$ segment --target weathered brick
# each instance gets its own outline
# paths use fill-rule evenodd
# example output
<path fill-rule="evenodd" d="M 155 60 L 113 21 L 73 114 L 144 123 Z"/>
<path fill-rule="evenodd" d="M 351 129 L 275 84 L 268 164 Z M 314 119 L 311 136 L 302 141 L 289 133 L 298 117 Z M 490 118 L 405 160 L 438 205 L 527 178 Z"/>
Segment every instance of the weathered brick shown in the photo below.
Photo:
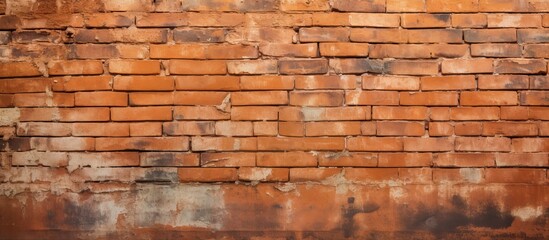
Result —
<path fill-rule="evenodd" d="M 477 12 L 479 8 L 479 0 L 464 0 L 466 1 L 460 0 L 426 0 L 426 8 L 428 12 Z"/>
<path fill-rule="evenodd" d="M 396 75 L 436 75 L 439 71 L 439 63 L 435 61 L 412 61 L 397 60 L 393 61 L 385 62 L 385 72 Z"/>
<path fill-rule="evenodd" d="M 374 106 L 372 109 L 372 119 L 387 120 L 385 119 L 398 120 L 423 120 L 427 119 L 428 115 L 428 109 L 425 107 L 400 107 L 378 106 Z"/>
<path fill-rule="evenodd" d="M 295 81 L 295 89 L 305 89 L 309 90 L 320 89 L 356 89 L 356 83 L 359 78 L 354 76 L 326 76 L 320 75 L 314 76 L 298 76 L 294 77 Z"/>
<path fill-rule="evenodd" d="M 227 69 L 230 74 L 246 75 L 267 74 L 274 74 L 278 73 L 278 62 L 275 60 L 244 60 L 242 61 L 233 61 L 227 62 Z"/>
<path fill-rule="evenodd" d="M 331 0 L 330 2 L 331 8 L 338 11 L 347 12 L 385 12 L 385 1 L 381 0 L 365 0 L 367 1 L 361 0 Z"/>
<path fill-rule="evenodd" d="M 461 105 L 470 106 L 475 106 L 498 105 L 518 105 L 518 100 L 517 93 L 508 91 L 492 91 L 488 92 L 461 92 L 460 97 L 460 101 Z"/>
<path fill-rule="evenodd" d="M 344 136 L 357 135 L 361 135 L 361 122 L 309 122 L 305 124 L 305 136 Z"/>
<path fill-rule="evenodd" d="M 340 74 L 349 73 L 364 73 L 368 72 L 373 73 L 382 73 L 385 67 L 383 61 L 367 59 L 363 58 L 337 58 L 335 59 L 329 59 L 329 67 L 333 69 L 336 73 Z"/>
<path fill-rule="evenodd" d="M 280 60 L 278 64 L 279 64 L 279 72 L 282 74 L 323 74 L 328 72 L 328 61 L 324 59 L 316 59 L 312 60 Z"/>
<path fill-rule="evenodd" d="M 395 14 L 368 13 L 349 13 L 349 22 L 351 26 L 372 27 L 398 27 L 400 24 L 400 16 Z"/>
<path fill-rule="evenodd" d="M 549 42 L 549 38 L 548 33 L 549 35 L 549 30 L 543 29 L 518 29 L 517 32 L 518 43 L 545 43 Z"/>
<path fill-rule="evenodd" d="M 138 91 L 170 91 L 174 89 L 174 82 L 173 78 L 169 77 L 141 76 L 118 76 L 114 78 L 113 90 Z"/>
<path fill-rule="evenodd" d="M 227 65 L 226 61 L 222 60 L 208 60 L 204 61 L 190 60 L 170 60 L 168 66 L 169 64 L 169 70 L 170 74 L 181 75 L 222 75 L 227 73 Z"/>
<path fill-rule="evenodd" d="M 420 83 L 419 78 L 415 77 L 393 76 L 362 76 L 362 89 L 389 90 L 419 90 Z"/>
<path fill-rule="evenodd" d="M 25 77 L 38 76 L 42 76 L 42 74 L 34 63 L 28 62 L 3 62 L 1 63 L 0 64 L 0 77 Z"/>
<path fill-rule="evenodd" d="M 387 121 L 389 122 L 378 122 L 376 127 L 378 136 L 423 136 L 425 131 L 425 127 L 423 123 L 415 122 Z"/>
<path fill-rule="evenodd" d="M 213 106 L 178 106 L 174 108 L 174 119 L 179 120 L 215 120 L 228 119 L 230 118 L 230 114 L 226 112 L 220 110 Z"/>
<path fill-rule="evenodd" d="M 97 151 L 113 151 L 130 150 L 153 151 L 185 151 L 189 149 L 189 142 L 187 137 L 126 137 L 124 138 L 95 138 L 95 146 Z"/>
<path fill-rule="evenodd" d="M 450 108 L 450 119 L 453 120 L 499 120 L 500 112 L 498 107 L 461 107 L 457 108 Z"/>
<path fill-rule="evenodd" d="M 523 105 L 549 105 L 549 93 L 545 91 L 531 91 L 527 92 L 522 92 L 520 96 L 520 104 Z"/>
<path fill-rule="evenodd" d="M 288 96 L 287 92 L 283 91 L 252 91 L 248 92 L 236 92 L 231 94 L 231 103 L 234 105 L 283 105 L 288 104 Z"/>
<path fill-rule="evenodd" d="M 188 14 L 188 22 L 189 26 L 210 27 L 233 27 L 241 25 L 245 22 L 245 18 L 244 14 L 238 13 L 204 13 L 192 12 Z"/>
<path fill-rule="evenodd" d="M 302 42 L 349 42 L 349 29 L 343 28 L 320 28 L 317 27 L 313 28 L 299 28 L 299 40 Z"/>
<path fill-rule="evenodd" d="M 472 44 L 471 47 L 471 56 L 492 57 L 520 57 L 522 53 L 521 45 L 515 44 Z"/>
<path fill-rule="evenodd" d="M 73 61 L 50 61 L 48 64 L 48 73 L 51 75 L 96 75 L 104 73 L 102 61 L 84 60 L 75 60 Z"/>
<path fill-rule="evenodd" d="M 447 14 L 403 14 L 401 22 L 402 27 L 407 28 L 445 28 L 451 26 L 451 15 Z"/>
<path fill-rule="evenodd" d="M 136 27 L 173 27 L 184 26 L 188 24 L 188 18 L 187 14 L 183 13 L 146 13 L 148 14 L 137 16 L 136 19 Z"/>
<path fill-rule="evenodd" d="M 341 137 L 331 137 L 327 138 L 315 137 L 302 138 L 262 137 L 257 137 L 258 150 L 264 150 L 275 151 L 279 150 L 290 151 L 296 151 L 319 150 L 343 150 L 345 147 L 345 139 Z"/>
<path fill-rule="evenodd" d="M 290 94 L 290 105 L 305 106 L 342 106 L 344 99 L 343 92 L 339 91 L 291 91 Z"/>
<path fill-rule="evenodd" d="M 457 137 L 455 140 L 455 151 L 470 151 L 491 152 L 506 152 L 511 150 L 511 139 L 502 137 Z"/>
<path fill-rule="evenodd" d="M 367 91 L 347 91 L 345 94 L 345 103 L 348 105 L 399 105 L 399 96 L 398 92 L 394 91 L 373 91 L 369 90 Z"/>
<path fill-rule="evenodd" d="M 474 89 L 476 88 L 475 77 L 467 75 L 461 76 L 458 75 L 454 76 L 429 77 L 421 77 L 421 90 L 457 90 Z"/>
<path fill-rule="evenodd" d="M 230 76 L 179 76 L 175 78 L 175 89 L 180 90 L 239 90 L 239 78 Z"/>
<path fill-rule="evenodd" d="M 251 167 L 255 166 L 256 158 L 256 153 L 241 153 L 243 152 L 235 153 L 226 152 L 224 153 L 202 153 L 200 156 L 200 162 L 202 167 Z"/>
<path fill-rule="evenodd" d="M 121 92 L 110 92 L 104 91 L 106 92 L 79 92 L 75 93 L 75 105 L 78 106 L 128 106 L 128 94 Z"/>
<path fill-rule="evenodd" d="M 458 28 L 485 28 L 487 25 L 487 18 L 486 14 L 453 14 L 451 18 L 452 18 L 452 26 Z"/>
<path fill-rule="evenodd" d="M 214 135 L 215 131 L 215 122 L 207 121 L 184 121 L 182 122 L 169 122 L 163 123 L 163 133 L 171 136 L 176 135 L 190 135 L 195 136 L 210 135 Z"/>
<path fill-rule="evenodd" d="M 285 11 L 323 11 L 330 10 L 330 5 L 328 0 L 281 0 L 280 5 L 280 10 Z"/>
<path fill-rule="evenodd" d="M 309 107 L 305 108 L 293 107 L 286 107 L 280 109 L 280 121 L 326 121 L 349 120 L 349 121 L 356 120 L 366 120 L 371 119 L 371 112 L 369 107 L 328 107 L 324 108 L 320 107 Z"/>
<path fill-rule="evenodd" d="M 126 123 L 74 123 L 72 126 L 72 136 L 113 136 L 120 137 L 129 136 L 129 125 Z"/>
<path fill-rule="evenodd" d="M 147 43 L 163 43 L 167 42 L 168 31 L 161 29 L 131 29 L 126 29 L 87 29 L 77 30 L 74 36 L 74 41 L 78 43 L 102 43 L 123 42 L 134 43 L 132 42 Z"/>
<path fill-rule="evenodd" d="M 325 56 L 336 56 L 340 57 L 357 56 L 368 56 L 369 50 L 369 45 L 362 43 L 319 43 L 320 55 Z"/>
<path fill-rule="evenodd" d="M 517 31 L 514 29 L 475 29 L 473 30 L 464 30 L 464 38 L 465 42 L 473 43 L 496 42 L 517 42 Z"/>
<path fill-rule="evenodd" d="M 266 43 L 268 44 L 263 44 L 259 46 L 259 50 L 262 54 L 267 56 L 284 57 L 316 57 L 318 49 L 316 44 L 289 44 L 279 43 L 281 44 L 273 43 Z"/>
<path fill-rule="evenodd" d="M 192 151 L 207 151 L 211 150 L 218 151 L 250 151 L 257 150 L 258 148 L 257 140 L 254 138 L 243 138 L 221 137 L 194 137 L 191 139 L 192 145 Z"/>
<path fill-rule="evenodd" d="M 111 119 L 114 121 L 144 121 L 153 120 L 151 121 L 160 120 L 173 120 L 172 113 L 172 107 L 131 107 L 129 108 L 111 108 Z"/>
<path fill-rule="evenodd" d="M 138 92 L 134 93 L 130 93 L 129 96 L 129 103 L 131 106 L 156 105 L 173 105 L 174 103 L 174 96 L 173 92 Z"/>
<path fill-rule="evenodd" d="M 543 60 L 533 59 L 535 60 L 517 59 L 511 59 L 507 60 L 497 60 L 495 63 L 494 72 L 502 74 L 534 74 L 547 73 L 547 63 Z"/>
<path fill-rule="evenodd" d="M 520 75 L 479 75 L 478 78 L 478 88 L 481 89 L 528 89 L 528 83 L 529 81 L 528 76 Z"/>
<path fill-rule="evenodd" d="M 84 24 L 86 27 L 101 28 L 129 27 L 134 23 L 134 19 L 128 14 L 118 13 L 95 13 L 93 14 L 86 14 L 84 17 Z"/>
<path fill-rule="evenodd" d="M 294 88 L 294 78 L 290 76 L 242 76 L 240 79 L 240 87 L 244 90 L 289 90 Z M 296 88 L 305 88 L 306 84 L 301 81 L 299 86 L 296 86 Z M 298 79 L 308 79 L 308 77 L 303 78 Z"/>
<path fill-rule="evenodd" d="M 477 73 L 492 73 L 494 70 L 493 64 L 493 60 L 489 59 L 446 59 L 442 61 L 441 70 L 443 74 L 456 74 Z"/>
<path fill-rule="evenodd" d="M 240 167 L 238 174 L 239 180 L 244 181 L 249 181 L 272 182 L 283 182 L 289 180 L 289 169 L 285 168 L 268 168 L 246 167 Z"/>
<path fill-rule="evenodd" d="M 400 92 L 400 105 L 410 105 L 431 106 L 447 106 L 458 105 L 458 92 Z"/>
<path fill-rule="evenodd" d="M 251 106 L 251 107 L 231 107 L 230 119 L 233 120 L 276 120 L 278 119 L 278 107 L 268 107 L 264 106 L 260 107 Z"/>
<path fill-rule="evenodd" d="M 403 143 L 401 138 L 387 137 L 352 137 L 347 139 L 347 149 L 351 151 L 403 151 Z"/>

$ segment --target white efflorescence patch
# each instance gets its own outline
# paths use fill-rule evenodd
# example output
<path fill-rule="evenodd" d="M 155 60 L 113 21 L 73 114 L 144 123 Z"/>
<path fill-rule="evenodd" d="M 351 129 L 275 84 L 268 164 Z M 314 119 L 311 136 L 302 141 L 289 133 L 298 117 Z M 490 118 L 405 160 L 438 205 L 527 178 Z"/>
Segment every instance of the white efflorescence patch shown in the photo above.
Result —
<path fill-rule="evenodd" d="M 7 126 L 12 125 L 17 122 L 18 122 L 20 115 L 20 110 L 17 108 L 0 108 L 0 126 Z"/>
<path fill-rule="evenodd" d="M 534 207 L 526 206 L 528 207 L 517 208 L 513 210 L 512 210 L 511 214 L 516 217 L 518 217 L 522 221 L 526 221 L 540 217 L 543 213 L 543 208 L 542 206 Z"/>

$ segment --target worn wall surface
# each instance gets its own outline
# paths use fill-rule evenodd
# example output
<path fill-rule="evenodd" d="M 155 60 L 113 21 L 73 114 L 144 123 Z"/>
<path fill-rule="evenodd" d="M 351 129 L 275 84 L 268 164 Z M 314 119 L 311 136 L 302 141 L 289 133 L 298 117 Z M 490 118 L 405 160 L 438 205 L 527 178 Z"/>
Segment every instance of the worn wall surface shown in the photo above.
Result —
<path fill-rule="evenodd" d="M 549 141 L 549 0 L 33 0 L 0 0 L 0 136 L 0 239 L 464 239 L 549 239 L 549 195 L 548 191 Z"/>

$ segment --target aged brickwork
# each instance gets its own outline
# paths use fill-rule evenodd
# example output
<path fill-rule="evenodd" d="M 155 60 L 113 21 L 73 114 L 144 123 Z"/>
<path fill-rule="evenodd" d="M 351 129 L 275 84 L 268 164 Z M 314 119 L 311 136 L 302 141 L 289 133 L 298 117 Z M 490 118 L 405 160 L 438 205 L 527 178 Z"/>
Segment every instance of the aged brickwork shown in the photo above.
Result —
<path fill-rule="evenodd" d="M 548 186 L 549 146 L 549 0 L 0 0 L 0 145 L 0 239 L 464 239 L 549 239 L 549 197 Z"/>

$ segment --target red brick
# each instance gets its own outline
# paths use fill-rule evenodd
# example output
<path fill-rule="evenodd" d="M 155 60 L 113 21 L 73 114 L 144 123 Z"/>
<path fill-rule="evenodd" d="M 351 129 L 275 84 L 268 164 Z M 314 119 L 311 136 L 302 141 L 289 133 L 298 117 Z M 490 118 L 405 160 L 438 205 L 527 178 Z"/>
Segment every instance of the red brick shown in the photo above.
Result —
<path fill-rule="evenodd" d="M 231 76 L 180 76 L 175 78 L 175 88 L 178 90 L 239 90 L 239 78 Z"/>
<path fill-rule="evenodd" d="M 257 152 L 257 166 L 270 167 L 316 167 L 318 162 L 317 158 L 314 154 L 310 153 L 302 152 Z"/>
<path fill-rule="evenodd" d="M 451 23 L 451 15 L 447 14 L 403 14 L 401 22 L 402 27 L 407 28 L 445 28 L 450 27 Z"/>
<path fill-rule="evenodd" d="M 362 88 L 365 89 L 388 90 L 419 90 L 419 78 L 415 77 L 391 76 L 362 76 Z"/>
<path fill-rule="evenodd" d="M 279 60 L 279 70 L 280 74 L 323 74 L 328 72 L 328 61 L 324 59 L 315 59 L 311 60 Z"/>
<path fill-rule="evenodd" d="M 450 117 L 451 120 L 499 120 L 500 116 L 500 111 L 498 107 L 460 107 L 458 108 L 451 108 L 451 112 Z"/>
<path fill-rule="evenodd" d="M 438 106 L 442 106 L 446 105 L 447 106 L 458 105 L 458 92 L 400 92 L 400 105 L 417 105 Z"/>
<path fill-rule="evenodd" d="M 317 108 L 309 108 L 289 107 L 285 107 L 280 109 L 280 121 L 326 121 L 349 120 L 366 120 L 371 119 L 371 111 L 369 107 L 339 107 Z"/>
<path fill-rule="evenodd" d="M 295 79 L 295 89 L 305 89 L 309 90 L 320 89 L 356 89 L 356 82 L 360 79 L 355 76 L 323 76 L 317 75 L 319 76 L 298 76 L 294 77 Z"/>
<path fill-rule="evenodd" d="M 349 13 L 349 22 L 351 26 L 372 27 L 386 27 L 388 28 L 393 27 L 398 27 L 400 24 L 400 16 L 395 14 L 373 13 Z"/>
<path fill-rule="evenodd" d="M 230 114 L 226 112 L 220 110 L 215 107 L 211 106 L 179 106 L 174 108 L 174 119 L 179 120 L 215 120 L 228 119 L 230 118 Z"/>
<path fill-rule="evenodd" d="M 17 29 L 18 25 L 22 24 L 21 23 L 21 19 L 18 16 L 14 15 L 4 15 L 0 16 L 0 29 L 5 30 L 13 30 Z"/>
<path fill-rule="evenodd" d="M 548 43 L 549 41 L 549 37 L 547 37 L 549 32 L 549 30 L 543 29 L 518 29 L 517 32 L 518 42 L 521 43 Z"/>
<path fill-rule="evenodd" d="M 257 142 L 258 144 L 258 150 L 273 150 L 296 151 L 319 150 L 343 150 L 345 147 L 345 139 L 340 137 L 318 138 L 320 137 L 298 138 L 293 138 L 271 137 L 259 137 Z"/>
<path fill-rule="evenodd" d="M 478 89 L 501 89 L 503 90 L 508 89 L 528 89 L 529 81 L 528 76 L 514 75 L 479 75 L 478 78 Z"/>
<path fill-rule="evenodd" d="M 134 19 L 128 14 L 118 13 L 95 13 L 93 14 L 88 14 L 84 16 L 84 25 L 87 27 L 97 28 L 101 28 L 128 27 L 134 23 Z"/>
<path fill-rule="evenodd" d="M 442 137 L 437 138 L 404 138 L 403 141 L 404 147 L 404 151 L 423 152 L 431 152 L 454 151 L 454 138 Z"/>
<path fill-rule="evenodd" d="M 488 27 L 491 28 L 537 28 L 541 27 L 541 15 L 525 14 L 489 14 L 487 19 L 488 21 Z"/>
<path fill-rule="evenodd" d="M 14 105 L 13 101 L 14 99 L 14 95 L 10 94 L 0 94 L 0 107 L 13 107 Z"/>
<path fill-rule="evenodd" d="M 254 138 L 243 138 L 221 137 L 194 137 L 191 139 L 192 145 L 192 151 L 209 151 L 211 150 L 216 151 L 254 151 L 258 149 L 258 141 Z"/>
<path fill-rule="evenodd" d="M 342 106 L 344 99 L 343 92 L 337 91 L 291 91 L 290 94 L 290 105 L 305 106 Z"/>
<path fill-rule="evenodd" d="M 190 153 L 168 152 L 141 152 L 140 155 L 140 166 L 149 166 L 168 167 L 172 166 L 176 167 L 197 166 L 199 165 L 199 154 Z"/>
<path fill-rule="evenodd" d="M 155 151 L 185 151 L 189 149 L 189 142 L 187 137 L 129 137 L 125 138 L 95 138 L 96 151 L 109 151 L 132 150 Z"/>
<path fill-rule="evenodd" d="M 491 152 L 499 152 L 503 151 L 506 152 L 511 150 L 511 139 L 502 137 L 457 137 L 455 140 L 455 151 L 468 151 Z"/>
<path fill-rule="evenodd" d="M 523 105 L 549 105 L 549 93 L 545 91 L 531 91 L 527 92 L 521 92 L 520 99 L 520 104 Z"/>
<path fill-rule="evenodd" d="M 279 122 L 278 125 L 279 135 L 284 136 L 289 136 L 298 137 L 305 136 L 305 124 L 301 122 Z"/>
<path fill-rule="evenodd" d="M 377 122 L 377 135 L 380 136 L 423 136 L 425 131 L 425 127 L 423 123 L 417 122 L 398 122 L 393 121 L 389 122 Z"/>
<path fill-rule="evenodd" d="M 227 68 L 226 61 L 222 60 L 208 60 L 204 61 L 186 60 L 170 60 L 168 66 L 169 64 L 169 70 L 170 74 L 193 75 L 217 75 L 221 74 L 222 75 L 227 73 Z"/>
<path fill-rule="evenodd" d="M 200 165 L 203 167 L 252 167 L 256 165 L 256 153 L 247 153 L 239 152 L 237 153 L 202 153 L 200 156 Z"/>
<path fill-rule="evenodd" d="M 253 128 L 254 136 L 276 136 L 278 133 L 278 126 L 277 122 L 253 122 Z"/>
<path fill-rule="evenodd" d="M 343 28 L 320 28 L 317 27 L 313 28 L 299 28 L 299 38 L 300 42 L 349 42 L 349 29 Z"/>
<path fill-rule="evenodd" d="M 378 106 L 374 106 L 372 110 L 373 114 L 371 119 L 376 119 L 383 120 L 387 119 L 394 120 L 423 120 L 427 119 L 428 115 L 428 109 L 425 107 L 398 107 Z"/>
<path fill-rule="evenodd" d="M 214 135 L 215 131 L 215 122 L 207 121 L 203 121 L 199 122 L 195 121 L 184 121 L 180 122 L 167 122 L 163 123 L 162 127 L 163 129 L 163 133 L 170 136 L 175 135 L 191 135 L 195 136 L 208 135 Z"/>
<path fill-rule="evenodd" d="M 229 93 L 225 92 L 216 92 L 194 91 L 190 91 L 184 90 L 186 91 L 179 91 L 175 92 L 174 97 L 174 104 L 177 105 L 219 105 L 223 104 L 223 101 L 229 97 Z"/>
<path fill-rule="evenodd" d="M 278 62 L 275 60 L 245 60 L 243 61 L 233 61 L 227 62 L 227 69 L 230 74 L 244 75 L 265 74 L 274 74 L 278 73 Z"/>
<path fill-rule="evenodd" d="M 408 0 L 404 1 L 400 0 L 387 0 L 386 3 L 386 8 L 387 12 L 398 12 L 396 13 L 405 12 L 425 12 L 425 0 Z"/>
<path fill-rule="evenodd" d="M 399 105 L 399 96 L 398 92 L 394 91 L 347 91 L 345 97 L 345 103 L 348 105 Z"/>
<path fill-rule="evenodd" d="M 370 72 L 371 73 L 382 73 L 384 69 L 384 65 L 383 61 L 361 58 L 337 58 L 333 59 L 329 59 L 329 67 L 333 69 L 337 74 L 351 73 L 354 74 Z"/>
<path fill-rule="evenodd" d="M 381 0 L 364 1 L 360 0 L 331 0 L 330 4 L 334 10 L 346 12 L 385 12 L 385 1 Z"/>
<path fill-rule="evenodd" d="M 173 105 L 174 103 L 174 96 L 173 92 L 140 92 L 136 93 L 130 93 L 129 96 L 129 102 L 131 106 L 150 105 Z"/>
<path fill-rule="evenodd" d="M 487 18 L 486 14 L 453 14 L 452 17 L 452 26 L 456 28 L 483 28 L 487 27 Z"/>
<path fill-rule="evenodd" d="M 48 123 L 32 122 L 27 123 L 21 123 L 17 124 L 17 135 L 20 136 L 70 136 L 72 131 L 70 124 L 64 123 Z"/>
<path fill-rule="evenodd" d="M 495 168 L 490 169 L 486 169 L 485 180 L 488 183 L 530 183 L 528 184 L 537 183 L 543 183 L 545 180 L 545 173 L 544 169 L 513 169 Z"/>
<path fill-rule="evenodd" d="M 48 63 L 48 71 L 50 75 L 88 75 L 103 74 L 103 65 L 101 61 L 83 60 L 78 61 L 52 61 Z"/>
<path fill-rule="evenodd" d="M 474 43 L 478 43 L 491 42 L 495 43 L 500 42 L 517 42 L 517 33 L 515 29 L 476 29 L 472 30 L 464 30 L 464 38 L 465 42 Z"/>
<path fill-rule="evenodd" d="M 242 76 L 240 79 L 240 87 L 244 90 L 289 90 L 294 88 L 294 78 L 290 76 Z M 299 78 L 302 79 L 304 78 Z"/>
<path fill-rule="evenodd" d="M 95 150 L 95 145 L 94 138 L 69 137 L 58 137 L 54 138 L 33 138 L 31 144 L 36 150 L 43 151 L 91 151 Z"/>
<path fill-rule="evenodd" d="M 386 62 L 385 67 L 385 71 L 390 74 L 399 75 L 436 75 L 439 71 L 439 63 L 435 61 L 412 61 L 396 60 L 392 61 Z"/>
<path fill-rule="evenodd" d="M 455 135 L 460 136 L 480 136 L 482 133 L 483 124 L 480 122 L 462 122 L 458 123 L 455 123 L 454 132 L 455 130 Z"/>
<path fill-rule="evenodd" d="M 266 168 L 244 167 L 240 167 L 238 174 L 239 180 L 243 181 L 247 181 L 274 182 L 283 182 L 289 180 L 289 169 L 285 168 Z"/>
<path fill-rule="evenodd" d="M 479 8 L 479 0 L 426 0 L 426 4 L 427 12 L 477 12 Z"/>
<path fill-rule="evenodd" d="M 368 56 L 369 50 L 369 45 L 364 43 L 349 43 L 341 42 L 337 43 L 319 43 L 320 56 L 335 56 L 340 57 L 361 56 L 363 57 Z"/>
<path fill-rule="evenodd" d="M 78 166 L 82 167 L 86 166 L 99 167 L 109 167 L 113 166 L 116 167 L 139 166 L 139 154 L 134 152 L 105 152 L 101 153 L 68 153 L 69 163 L 70 166 Z"/>
<path fill-rule="evenodd" d="M 188 18 L 189 26 L 212 27 L 221 27 L 225 26 L 229 27 L 233 27 L 241 25 L 245 22 L 245 18 L 244 14 L 238 13 L 198 13 L 190 12 Z"/>
<path fill-rule="evenodd" d="M 234 105 L 283 105 L 288 104 L 288 96 L 287 92 L 283 91 L 257 91 L 251 92 L 235 92 L 231 94 L 231 103 Z"/>
<path fill-rule="evenodd" d="M 494 70 L 493 64 L 493 60 L 489 59 L 446 59 L 442 61 L 442 65 L 441 69 L 443 74 L 455 74 L 476 73 L 492 73 Z"/>
<path fill-rule="evenodd" d="M 375 182 L 396 181 L 398 178 L 398 169 L 394 168 L 382 168 L 384 169 L 378 168 L 346 168 L 345 170 L 344 177 L 349 180 L 353 181 L 362 182 L 369 182 L 367 183 Z"/>
<path fill-rule="evenodd" d="M 0 77 L 23 77 L 38 76 L 42 76 L 42 74 L 34 63 L 26 62 L 3 62 L 1 63 L 0 64 Z"/>
<path fill-rule="evenodd" d="M 522 53 L 522 49 L 520 45 L 516 44 L 472 44 L 471 47 L 471 56 L 492 57 L 520 57 Z"/>
<path fill-rule="evenodd" d="M 111 120 L 116 121 L 132 121 L 165 120 L 172 120 L 172 107 L 132 107 L 128 108 L 111 108 Z"/>
<path fill-rule="evenodd" d="M 109 63 L 109 72 L 116 74 L 160 74 L 160 61 L 136 60 L 111 60 Z"/>
<path fill-rule="evenodd" d="M 495 63 L 495 73 L 504 74 L 536 74 L 547 73 L 547 64 L 544 60 L 538 59 L 533 60 L 521 59 L 511 59 L 507 60 L 497 60 Z"/>
<path fill-rule="evenodd" d="M 139 136 L 143 137 L 156 136 L 161 136 L 162 134 L 162 123 L 154 122 L 137 122 L 133 123 L 129 123 L 129 130 L 130 136 Z"/>
<path fill-rule="evenodd" d="M 128 106 L 128 94 L 121 92 L 110 92 L 104 91 L 106 92 L 79 92 L 75 93 L 75 105 L 78 106 Z"/>
<path fill-rule="evenodd" d="M 389 137 L 352 137 L 347 139 L 347 149 L 351 151 L 403 151 L 403 143 L 401 138 Z"/>
<path fill-rule="evenodd" d="M 317 45 L 312 43 L 304 44 L 296 44 L 274 43 L 268 43 L 259 45 L 259 50 L 262 54 L 266 56 L 285 57 L 316 57 L 318 52 Z"/>
<path fill-rule="evenodd" d="M 75 106 L 75 98 L 74 94 L 70 93 L 55 93 L 51 94 L 43 93 L 28 93 L 26 94 L 15 94 L 13 100 L 13 104 L 17 107 L 39 107 L 52 106 L 71 107 Z"/>
<path fill-rule="evenodd" d="M 361 122 L 309 122 L 305 124 L 305 136 L 339 136 L 360 135 L 361 133 Z"/>
<path fill-rule="evenodd" d="M 341 169 L 333 168 L 290 168 L 290 181 L 295 182 L 316 181 L 320 181 L 325 180 L 329 178 L 335 177 L 337 175 L 341 173 Z"/>
<path fill-rule="evenodd" d="M 280 10 L 285 11 L 323 11 L 330 10 L 330 5 L 328 0 L 281 0 L 280 6 Z"/>
<path fill-rule="evenodd" d="M 381 167 L 426 167 L 431 165 L 432 153 L 380 153 L 378 159 L 378 166 Z"/>
<path fill-rule="evenodd" d="M 262 121 L 269 120 L 278 120 L 278 107 L 258 107 L 252 106 L 250 107 L 232 107 L 230 116 L 231 120 L 264 120 Z"/>
<path fill-rule="evenodd" d="M 518 103 L 517 96 L 517 92 L 503 91 L 491 91 L 489 92 L 461 92 L 460 97 L 460 101 L 461 105 L 468 106 L 479 106 L 500 105 L 517 105 Z"/>
<path fill-rule="evenodd" d="M 443 154 L 438 154 L 434 156 L 433 160 L 434 166 L 441 167 L 488 167 L 495 166 L 495 155 L 491 154 L 481 153 L 445 153 Z"/>
<path fill-rule="evenodd" d="M 454 128 L 452 124 L 447 122 L 430 122 L 428 126 L 429 137 L 430 136 L 450 136 L 454 134 Z"/>
<path fill-rule="evenodd" d="M 136 17 L 136 27 L 173 27 L 184 26 L 188 24 L 187 14 L 183 13 L 148 13 L 144 15 L 140 15 Z"/>
<path fill-rule="evenodd" d="M 512 141 L 512 151 L 515 152 L 545 152 L 549 151 L 549 140 L 546 139 L 548 138 L 513 138 Z"/>
<path fill-rule="evenodd" d="M 549 165 L 549 156 L 545 153 L 497 153 L 496 156 L 496 165 L 499 167 L 519 166 L 524 167 L 530 167 L 537 166 L 541 167 Z"/>
<path fill-rule="evenodd" d="M 114 82 L 113 89 L 115 90 L 138 91 L 170 91 L 174 89 L 174 82 L 173 78 L 169 77 L 144 76 L 118 76 L 114 78 Z"/>
<path fill-rule="evenodd" d="M 238 180 L 238 174 L 236 168 L 179 168 L 178 171 L 179 180 L 182 182 L 233 182 Z"/>
<path fill-rule="evenodd" d="M 129 136 L 129 125 L 126 123 L 74 123 L 72 126 L 72 135 L 75 136 L 116 136 L 118 137 Z"/>
<path fill-rule="evenodd" d="M 456 90 L 475 89 L 476 87 L 475 76 L 471 76 L 467 75 L 468 76 L 451 76 L 429 77 L 421 77 L 421 90 Z"/>
<path fill-rule="evenodd" d="M 253 134 L 253 129 L 252 122 L 239 122 L 233 121 L 235 122 L 227 121 L 220 121 L 215 123 L 215 131 L 216 135 L 225 136 L 252 136 Z"/>

